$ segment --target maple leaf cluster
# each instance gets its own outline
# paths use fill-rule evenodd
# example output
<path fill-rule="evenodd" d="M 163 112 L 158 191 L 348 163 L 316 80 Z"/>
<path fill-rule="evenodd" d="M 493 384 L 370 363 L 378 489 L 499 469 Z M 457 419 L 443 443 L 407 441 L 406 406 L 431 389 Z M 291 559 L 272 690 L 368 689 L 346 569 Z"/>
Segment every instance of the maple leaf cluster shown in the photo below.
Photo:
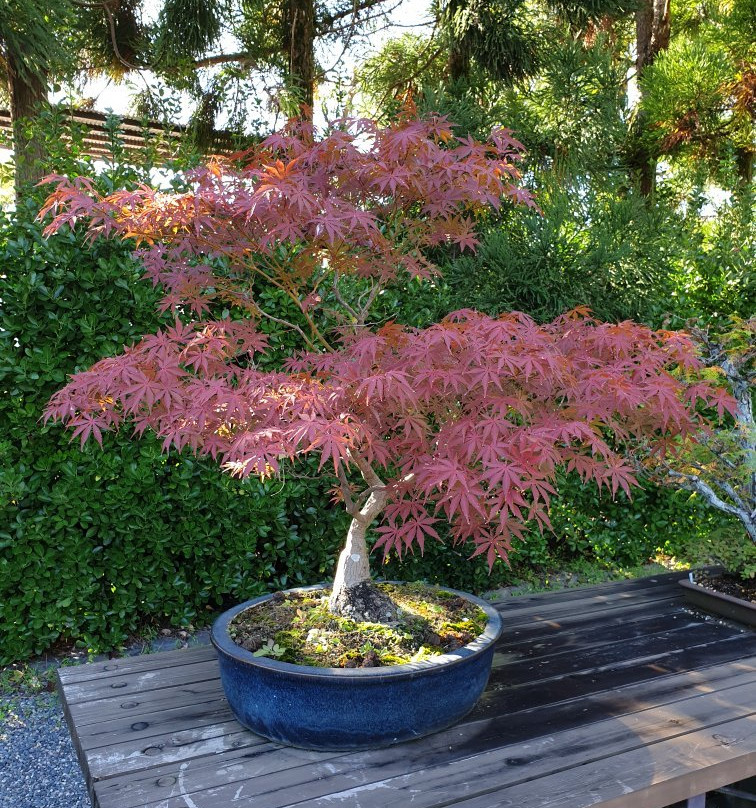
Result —
<path fill-rule="evenodd" d="M 474 219 L 507 199 L 533 205 L 530 195 L 514 185 L 519 145 L 503 130 L 486 143 L 455 137 L 445 118 L 427 121 L 402 120 L 385 130 L 370 122 L 343 122 L 320 140 L 309 124 L 297 123 L 226 165 L 212 163 L 191 173 L 191 191 L 170 196 L 145 187 L 99 197 L 87 181 L 60 179 L 44 210 L 54 214 L 49 233 L 83 217 L 91 235 L 133 237 L 149 245 L 140 252 L 148 277 L 166 289 L 162 306 L 184 316 L 173 325 L 78 374 L 50 402 L 45 417 L 65 420 L 82 442 L 131 422 L 137 434 L 153 429 L 165 446 L 208 454 L 238 476 L 276 474 L 283 460 L 316 453 L 323 471 L 334 475 L 346 508 L 364 527 L 383 509 L 378 545 L 399 553 L 437 537 L 436 521 L 448 521 L 453 542 L 472 542 L 474 555 L 505 559 L 528 519 L 544 529 L 559 467 L 614 493 L 635 483 L 631 457 L 635 442 L 664 455 L 676 439 L 692 436 L 705 425 L 695 403 L 729 405 L 715 386 L 700 377 L 694 345 L 682 334 L 654 331 L 635 323 L 605 324 L 579 309 L 542 326 L 519 312 L 492 318 L 473 311 L 454 312 L 439 323 L 418 331 L 391 322 L 376 330 L 367 326 L 370 308 L 380 290 L 401 271 L 420 277 L 435 271 L 421 251 L 442 242 L 474 247 Z M 255 359 L 267 344 L 258 327 L 265 316 L 297 330 L 308 347 L 275 373 L 258 370 Z M 262 308 L 252 280 L 261 278 L 295 301 L 303 317 L 291 323 Z M 325 298 L 343 314 L 339 326 L 326 335 L 313 315 Z M 209 313 L 218 301 L 244 312 L 240 319 L 212 319 Z"/>
<path fill-rule="evenodd" d="M 291 359 L 285 372 L 263 372 L 234 363 L 233 358 L 265 346 L 252 327 L 226 322 L 174 326 L 79 374 L 52 399 L 46 415 L 69 421 L 82 442 L 131 419 L 138 433 L 150 428 L 163 438 L 165 448 L 190 448 L 217 458 L 229 470 L 241 476 L 276 474 L 282 459 L 317 453 L 322 468 L 346 484 L 345 498 L 359 500 L 345 476 L 365 462 L 378 473 L 387 504 L 378 546 L 400 552 L 438 536 L 434 525 L 440 517 L 450 522 L 454 542 L 473 541 L 473 555 L 485 553 L 489 564 L 508 555 L 513 537 L 523 537 L 526 519 L 548 528 L 548 507 L 558 468 L 566 468 L 612 492 L 628 491 L 636 478 L 626 455 L 634 440 L 655 440 L 657 451 L 664 451 L 673 437 L 699 432 L 704 422 L 692 406 L 698 399 L 707 405 L 718 400 L 718 388 L 700 382 L 690 386 L 672 367 L 692 373 L 699 367 L 692 345 L 681 335 L 660 333 L 634 323 L 604 324 L 576 311 L 544 326 L 517 312 L 495 318 L 463 310 L 424 330 L 389 324 L 379 330 L 345 337 L 338 352 L 309 352 Z"/>
<path fill-rule="evenodd" d="M 169 194 L 146 186 L 99 196 L 88 179 L 46 178 L 57 185 L 40 214 L 54 213 L 46 234 L 85 218 L 90 234 L 132 238 L 144 247 L 139 253 L 148 277 L 165 290 L 162 310 L 179 308 L 204 316 L 215 301 L 240 308 L 253 317 L 274 317 L 250 291 L 255 278 L 280 289 L 301 311 L 300 321 L 293 323 L 313 348 L 327 342 L 309 312 L 318 295 L 328 292 L 349 322 L 364 323 L 377 293 L 400 272 L 424 279 L 436 271 L 423 250 L 444 243 L 471 250 L 477 243 L 474 228 L 476 217 L 501 206 L 503 200 L 535 207 L 531 194 L 516 184 L 519 174 L 515 166 L 522 148 L 507 130 L 496 130 L 487 142 L 456 137 L 445 117 L 426 120 L 404 119 L 385 129 L 368 120 L 338 120 L 328 134 L 319 138 L 311 123 L 296 121 L 230 161 L 209 163 L 188 173 L 191 191 Z M 347 302 L 337 287 L 344 275 L 369 279 L 372 289 L 365 302 Z M 231 275 L 219 274 L 216 259 L 232 264 Z"/>

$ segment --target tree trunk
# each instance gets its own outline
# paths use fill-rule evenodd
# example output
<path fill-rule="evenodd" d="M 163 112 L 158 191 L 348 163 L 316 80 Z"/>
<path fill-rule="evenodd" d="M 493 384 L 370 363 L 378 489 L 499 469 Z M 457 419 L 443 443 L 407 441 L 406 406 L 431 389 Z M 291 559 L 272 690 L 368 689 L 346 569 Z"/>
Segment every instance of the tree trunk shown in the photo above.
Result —
<path fill-rule="evenodd" d="M 752 541 L 756 543 L 756 436 L 756 421 L 751 379 L 746 371 L 728 357 L 723 360 L 717 359 L 710 365 L 720 367 L 729 383 L 736 405 L 734 414 L 735 424 L 734 436 L 737 443 L 743 469 L 737 472 L 746 474 L 739 483 L 730 478 L 731 471 L 725 466 L 718 472 L 716 468 L 717 462 L 722 455 L 722 449 L 713 448 L 714 458 L 714 471 L 708 474 L 706 479 L 692 472 L 679 472 L 671 468 L 668 473 L 672 480 L 686 489 L 694 491 L 704 498 L 709 505 L 740 520 Z M 702 441 L 706 446 L 706 437 L 702 437 Z M 718 345 L 713 350 L 722 350 Z"/>
<path fill-rule="evenodd" d="M 736 151 L 736 158 L 738 177 L 742 186 L 749 188 L 753 180 L 753 173 L 754 153 L 751 149 L 745 148 L 738 148 Z"/>
<path fill-rule="evenodd" d="M 44 164 L 45 148 L 39 137 L 28 132 L 27 124 L 38 116 L 39 112 L 48 105 L 47 94 L 47 85 L 43 78 L 28 71 L 21 72 L 18 65 L 20 61 L 10 50 L 6 55 L 7 81 L 10 98 L 10 109 L 13 132 L 16 198 L 19 199 L 24 189 L 40 180 L 47 172 L 47 168 Z"/>
<path fill-rule="evenodd" d="M 346 544 L 340 555 L 329 604 L 330 612 L 359 622 L 394 623 L 397 619 L 397 608 L 388 597 L 377 589 L 371 581 L 369 565 L 369 553 L 366 540 L 366 532 L 371 523 L 385 506 L 386 496 L 384 491 L 374 491 L 358 513 L 354 515 L 348 532 Z"/>
<path fill-rule="evenodd" d="M 346 543 L 339 557 L 333 587 L 332 600 L 334 600 L 339 592 L 353 587 L 370 579 L 369 558 L 366 536 L 367 526 L 363 519 L 353 518 L 348 531 Z"/>
<path fill-rule="evenodd" d="M 637 143 L 631 166 L 637 175 L 641 194 L 648 199 L 655 189 L 656 159 L 643 142 L 643 136 L 646 124 L 642 109 L 642 78 L 645 68 L 652 64 L 658 54 L 668 48 L 670 39 L 670 0 L 644 0 L 636 12 L 636 75 L 641 96 L 639 103 L 641 111 L 636 120 L 636 133 Z"/>
<path fill-rule="evenodd" d="M 659 53 L 668 48 L 670 39 L 670 0 L 643 0 L 643 4 L 638 9 L 636 13 L 636 67 L 639 80 L 644 69 L 653 62 Z"/>
<path fill-rule="evenodd" d="M 463 46 L 455 44 L 450 51 L 447 63 L 447 72 L 450 82 L 454 83 L 469 77 L 470 67 L 470 57 Z"/>
<path fill-rule="evenodd" d="M 314 57 L 315 13 L 313 0 L 286 0 L 285 9 L 285 28 L 283 42 L 288 61 L 288 71 L 287 82 L 289 87 L 295 94 L 304 116 L 311 117 L 314 100 Z"/>

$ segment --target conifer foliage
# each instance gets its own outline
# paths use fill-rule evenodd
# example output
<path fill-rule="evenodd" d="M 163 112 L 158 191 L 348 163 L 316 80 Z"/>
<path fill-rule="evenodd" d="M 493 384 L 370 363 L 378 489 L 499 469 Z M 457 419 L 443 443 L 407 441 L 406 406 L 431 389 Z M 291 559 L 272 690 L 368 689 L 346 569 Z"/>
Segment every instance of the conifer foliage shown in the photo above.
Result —
<path fill-rule="evenodd" d="M 691 437 L 704 425 L 696 403 L 731 408 L 731 399 L 700 378 L 694 346 L 683 334 L 653 331 L 635 323 L 605 324 L 579 308 L 544 326 L 517 312 L 494 318 L 470 310 L 458 311 L 424 330 L 370 322 L 371 306 L 385 286 L 405 275 L 427 277 L 436 271 L 425 255 L 427 247 L 449 242 L 462 250 L 475 248 L 474 221 L 505 201 L 535 206 L 530 194 L 516 184 L 520 145 L 503 129 L 484 142 L 456 137 L 445 118 L 420 121 L 408 117 L 385 129 L 367 121 L 341 121 L 321 138 L 308 123 L 296 123 L 228 164 L 212 163 L 193 172 L 191 192 L 168 195 L 146 188 L 98 197 L 87 182 L 59 178 L 42 214 L 54 213 L 49 233 L 83 217 L 91 233 L 139 240 L 147 277 L 164 288 L 163 309 L 176 311 L 176 323 L 75 376 L 50 402 L 46 417 L 64 420 L 83 442 L 131 422 L 138 435 L 150 428 L 163 439 L 164 446 L 210 454 L 235 475 L 275 475 L 283 459 L 315 452 L 353 520 L 334 586 L 342 592 L 368 579 L 366 530 L 381 515 L 378 546 L 400 553 L 437 537 L 436 521 L 448 520 L 454 542 L 470 542 L 472 555 L 506 558 L 527 519 L 546 529 L 557 469 L 565 467 L 613 493 L 633 486 L 632 447 L 651 445 L 662 456 L 676 439 Z M 269 348 L 259 324 L 267 319 L 294 330 L 305 347 L 277 371 L 261 370 L 257 359 Z M 297 317 L 285 320 L 256 294 L 262 281 L 296 305 Z M 225 305 L 221 320 L 210 315 Z"/>

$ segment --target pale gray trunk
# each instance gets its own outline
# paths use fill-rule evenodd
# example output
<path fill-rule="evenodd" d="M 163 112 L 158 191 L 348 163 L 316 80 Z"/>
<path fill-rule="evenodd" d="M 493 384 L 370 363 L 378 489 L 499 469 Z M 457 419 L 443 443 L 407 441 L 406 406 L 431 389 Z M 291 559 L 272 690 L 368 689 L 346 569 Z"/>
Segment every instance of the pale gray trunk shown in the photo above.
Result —
<path fill-rule="evenodd" d="M 740 505 L 734 505 L 724 500 L 717 492 L 718 483 L 714 480 L 711 485 L 696 475 L 688 473 L 684 474 L 671 470 L 667 472 L 673 480 L 678 481 L 680 486 L 688 490 L 696 492 L 706 500 L 711 506 L 740 520 L 752 541 L 756 542 L 756 513 Z M 725 493 L 732 495 L 732 490 Z"/>
<path fill-rule="evenodd" d="M 385 507 L 387 498 L 385 485 L 365 459 L 351 454 L 351 459 L 360 470 L 365 481 L 369 486 L 355 502 L 352 498 L 350 488 L 343 469 L 339 473 L 341 488 L 347 509 L 353 518 L 347 535 L 346 545 L 340 555 L 328 608 L 333 614 L 359 622 L 372 622 L 394 625 L 399 617 L 397 607 L 386 593 L 377 588 L 371 580 L 366 535 L 369 526 Z"/>
<path fill-rule="evenodd" d="M 368 551 L 366 540 L 367 525 L 361 520 L 353 518 L 348 531 L 346 543 L 339 557 L 333 587 L 332 601 L 339 591 L 353 587 L 362 582 L 370 580 L 370 573 Z"/>
<path fill-rule="evenodd" d="M 754 416 L 752 388 L 751 380 L 745 373 L 741 373 L 731 360 L 727 359 L 721 365 L 732 387 L 732 391 L 737 403 L 735 417 L 739 430 L 739 442 L 744 453 L 746 467 L 751 470 L 748 480 L 742 490 L 742 495 L 736 501 L 740 512 L 738 516 L 745 526 L 750 538 L 756 543 L 756 420 Z"/>
<path fill-rule="evenodd" d="M 673 469 L 668 471 L 669 476 L 682 487 L 696 492 L 713 507 L 739 519 L 752 541 L 756 542 L 756 471 L 750 471 L 744 483 L 738 484 L 737 480 L 728 480 L 726 467 L 720 477 L 711 472 L 706 479 L 692 472 L 679 472 Z M 754 416 L 751 382 L 747 374 L 741 371 L 730 358 L 712 362 L 722 368 L 730 384 L 736 407 L 735 415 L 737 442 L 742 453 L 742 462 L 747 470 L 756 468 L 756 423 Z M 702 442 L 707 445 L 708 438 L 703 435 Z M 710 447 L 713 452 L 717 447 Z"/>
<path fill-rule="evenodd" d="M 346 543 L 339 557 L 329 606 L 334 613 L 339 611 L 339 603 L 343 601 L 347 591 L 362 583 L 370 581 L 369 554 L 366 539 L 367 529 L 384 508 L 386 501 L 386 493 L 382 490 L 372 492 L 362 507 L 354 515 L 348 531 Z"/>

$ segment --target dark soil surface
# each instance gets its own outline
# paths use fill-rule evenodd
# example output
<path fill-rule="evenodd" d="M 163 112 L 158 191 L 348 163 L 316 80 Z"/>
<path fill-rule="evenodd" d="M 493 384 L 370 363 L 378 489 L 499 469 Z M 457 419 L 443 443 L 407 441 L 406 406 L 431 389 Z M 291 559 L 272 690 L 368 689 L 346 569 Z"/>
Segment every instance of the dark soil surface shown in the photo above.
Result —
<path fill-rule="evenodd" d="M 418 584 L 403 585 L 379 584 L 379 588 L 391 598 L 398 608 L 398 620 L 391 623 L 367 623 L 334 616 L 328 609 L 329 590 L 323 589 L 305 593 L 276 593 L 271 600 L 242 612 L 231 624 L 230 633 L 236 643 L 252 653 L 302 665 L 347 668 L 388 666 L 423 660 L 431 656 L 451 652 L 467 644 L 484 631 L 488 619 L 481 609 L 455 594 Z"/>
<path fill-rule="evenodd" d="M 703 573 L 696 573 L 694 577 L 695 583 L 707 589 L 713 590 L 739 599 L 756 603 L 756 579 L 742 579 L 734 575 L 727 573 L 723 573 L 719 575 L 710 575 Z"/>

